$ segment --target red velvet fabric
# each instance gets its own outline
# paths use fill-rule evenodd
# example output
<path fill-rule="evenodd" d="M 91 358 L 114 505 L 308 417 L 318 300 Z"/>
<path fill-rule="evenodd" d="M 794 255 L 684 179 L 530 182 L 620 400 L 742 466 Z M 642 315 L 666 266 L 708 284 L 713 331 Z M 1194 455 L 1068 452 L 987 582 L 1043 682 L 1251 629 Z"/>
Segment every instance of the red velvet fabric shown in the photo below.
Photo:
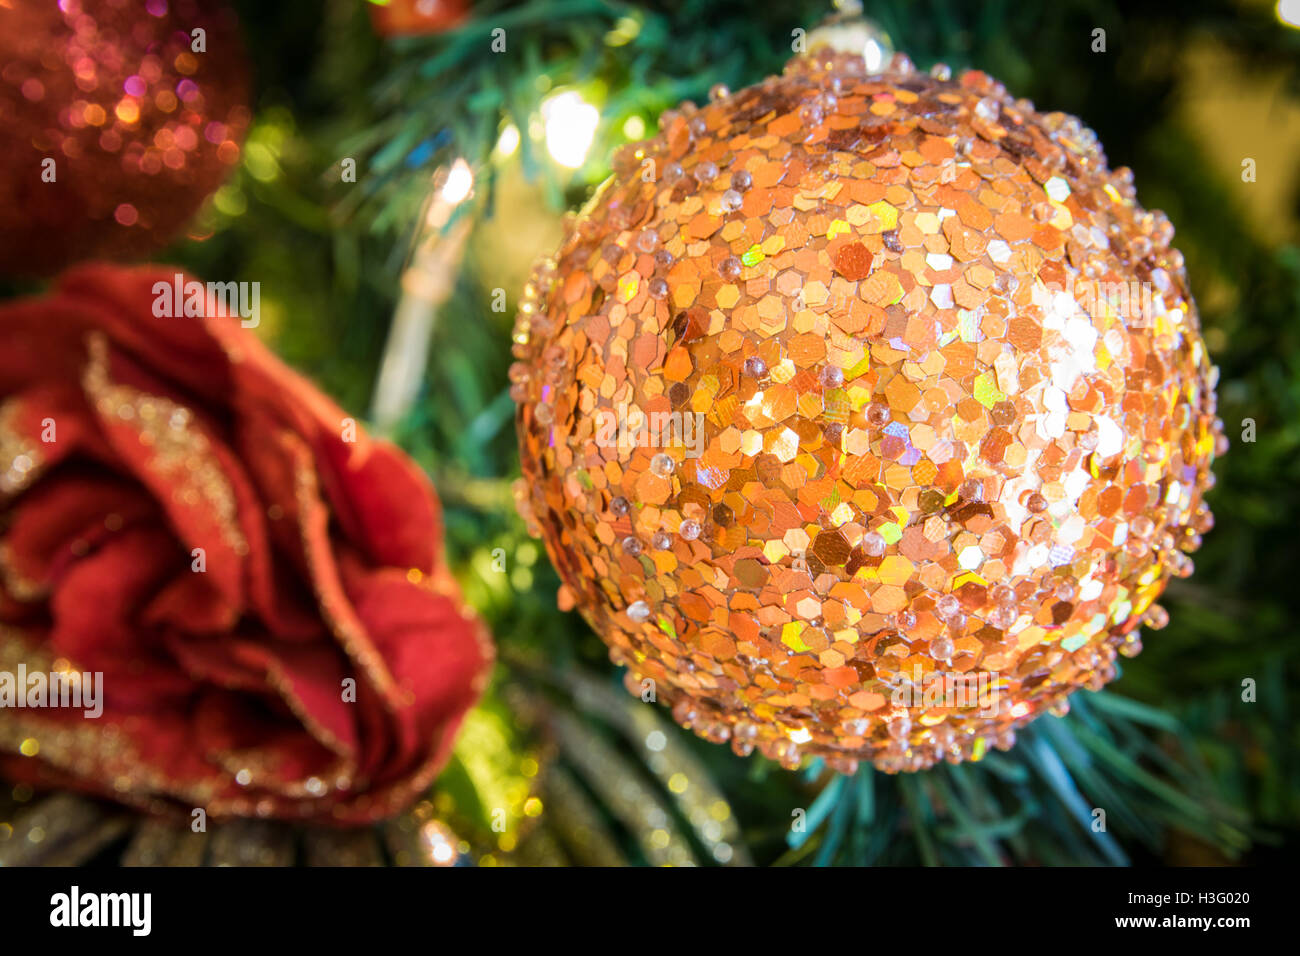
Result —
<path fill-rule="evenodd" d="M 68 272 L 49 295 L 0 306 L 0 473 L 11 481 L 0 503 L 0 671 L 20 658 L 30 672 L 58 667 L 103 674 L 103 717 L 90 720 L 81 710 L 0 708 L 0 775 L 39 784 L 71 786 L 158 810 L 203 807 L 211 816 L 263 815 L 359 824 L 396 812 L 427 786 L 447 758 L 455 730 L 485 683 L 493 654 L 485 630 L 463 603 L 442 559 L 440 508 L 429 480 L 403 453 L 349 425 L 346 414 L 273 356 L 236 318 L 155 317 L 155 283 L 172 283 L 176 270 L 92 265 Z"/>

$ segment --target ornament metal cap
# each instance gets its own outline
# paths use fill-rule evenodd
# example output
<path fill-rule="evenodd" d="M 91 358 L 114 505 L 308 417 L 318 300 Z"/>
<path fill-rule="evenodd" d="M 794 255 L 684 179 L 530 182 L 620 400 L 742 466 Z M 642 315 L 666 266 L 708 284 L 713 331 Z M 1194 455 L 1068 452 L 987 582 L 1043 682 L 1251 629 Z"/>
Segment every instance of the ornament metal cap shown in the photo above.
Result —
<path fill-rule="evenodd" d="M 826 18 L 807 35 L 806 50 L 801 56 L 816 57 L 819 52 L 826 52 L 860 55 L 865 73 L 877 73 L 888 67 L 896 50 L 889 35 L 878 23 L 862 15 L 862 4 L 857 0 L 837 0 L 835 13 Z"/>

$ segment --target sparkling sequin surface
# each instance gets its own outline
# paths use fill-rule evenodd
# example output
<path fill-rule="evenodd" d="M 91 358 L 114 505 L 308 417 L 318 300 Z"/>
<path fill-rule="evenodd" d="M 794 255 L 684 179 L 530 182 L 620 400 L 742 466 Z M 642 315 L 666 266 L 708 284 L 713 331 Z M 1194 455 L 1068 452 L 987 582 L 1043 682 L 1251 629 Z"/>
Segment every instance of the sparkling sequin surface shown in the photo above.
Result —
<path fill-rule="evenodd" d="M 903 56 L 875 75 L 846 55 L 819 53 L 792 61 L 783 76 L 664 115 L 655 139 L 623 149 L 613 175 L 571 225 L 556 256 L 538 265 L 517 319 L 513 372 L 523 473 L 516 500 L 565 581 L 561 600 L 576 603 L 639 692 L 648 679 L 682 724 L 743 754 L 755 749 L 791 768 L 811 753 L 848 772 L 863 758 L 890 772 L 980 757 L 989 746 L 1011 747 L 1015 727 L 1114 677 L 1116 656 L 1140 650 L 1139 625 L 1160 626 L 1166 615 L 1155 602 L 1171 575 L 1183 576 L 1211 518 L 1202 500 L 1225 442 L 1215 413 L 1214 380 L 1169 220 L 1138 205 L 1128 169 L 1110 170 L 1093 133 L 1064 113 L 1040 113 L 982 73 L 915 72 Z"/>

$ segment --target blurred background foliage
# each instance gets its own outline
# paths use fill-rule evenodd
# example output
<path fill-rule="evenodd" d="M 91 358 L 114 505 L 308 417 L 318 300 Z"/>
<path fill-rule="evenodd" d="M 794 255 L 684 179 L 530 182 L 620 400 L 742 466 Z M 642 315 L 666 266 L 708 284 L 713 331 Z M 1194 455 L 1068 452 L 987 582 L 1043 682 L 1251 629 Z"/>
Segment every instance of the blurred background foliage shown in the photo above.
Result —
<path fill-rule="evenodd" d="M 680 829 L 697 856 L 725 862 L 1259 862 L 1277 857 L 1300 820 L 1296 629 L 1300 524 L 1300 30 L 1283 25 L 1273 2 L 1054 0 L 1050 3 L 877 0 L 865 9 L 921 67 L 982 68 L 1043 109 L 1074 112 L 1096 131 L 1113 166 L 1132 166 L 1142 203 L 1169 213 L 1190 272 L 1208 342 L 1222 373 L 1219 408 L 1233 442 L 1210 500 L 1219 523 L 1196 558 L 1197 574 L 1168 590 L 1172 622 L 1104 695 L 1081 694 L 1070 718 L 1040 720 L 1012 751 L 973 765 L 895 779 L 868 772 L 827 783 L 816 766 L 794 775 L 698 741 L 661 720 L 683 774 L 715 795 L 712 817 L 741 831 L 728 851 L 678 797 L 683 784 L 648 763 L 644 726 L 632 725 L 603 647 L 577 615 L 555 609 L 556 576 L 513 512 L 509 487 L 518 470 L 507 378 L 514 303 L 532 260 L 555 247 L 564 210 L 581 202 L 608 172 L 611 149 L 654 132 L 657 114 L 683 99 L 702 101 L 716 82 L 736 89 L 782 69 L 795 27 L 811 28 L 830 11 L 829 3 L 698 0 L 645 4 L 592 0 L 471 3 L 458 27 L 436 35 L 382 39 L 374 32 L 364 0 L 237 0 L 255 70 L 255 120 L 239 171 L 206 207 L 188 238 L 160 257 L 206 276 L 262 282 L 263 336 L 349 410 L 367 411 L 414 228 L 434 175 L 462 156 L 475 172 L 474 229 L 453 295 L 440 312 L 423 390 L 393 436 L 431 472 L 445 501 L 450 555 L 471 601 L 490 622 L 503 654 L 496 685 L 444 780 L 439 809 L 481 820 L 489 812 L 484 780 L 514 771 L 533 781 L 555 764 L 546 797 L 580 813 L 590 851 L 557 853 L 565 860 L 653 862 Z M 637 778 L 680 825 L 653 826 L 621 805 L 600 774 Z M 577 169 L 558 163 L 547 143 L 549 105 L 568 93 L 559 131 L 579 153 Z M 522 853 L 517 831 L 476 845 L 485 862 L 506 862 Z M 493 769 L 473 747 L 487 740 L 524 770 Z M 1109 807 L 1110 834 L 1091 833 L 1087 812 Z M 488 52 L 493 29 L 506 29 L 507 52 Z M 344 158 L 357 160 L 356 183 L 340 181 Z M 1243 680 L 1257 681 L 1257 702 L 1242 702 Z M 1256 182 L 1243 182 L 1242 159 L 1256 160 Z M 806 829 L 792 832 L 791 816 L 806 809 Z M 507 310 L 492 311 L 496 289 L 506 290 Z M 1105 29 L 1106 52 L 1093 52 L 1096 28 Z M 1254 442 L 1240 440 L 1248 419 L 1255 422 Z M 611 763 L 591 764 L 596 747 Z"/>

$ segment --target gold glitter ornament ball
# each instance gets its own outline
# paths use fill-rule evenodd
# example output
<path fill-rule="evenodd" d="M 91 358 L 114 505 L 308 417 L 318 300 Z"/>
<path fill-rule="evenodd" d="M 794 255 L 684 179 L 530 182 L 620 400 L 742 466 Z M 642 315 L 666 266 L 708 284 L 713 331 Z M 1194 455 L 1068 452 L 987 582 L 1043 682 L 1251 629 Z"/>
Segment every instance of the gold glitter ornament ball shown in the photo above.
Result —
<path fill-rule="evenodd" d="M 523 462 L 518 507 L 563 577 L 561 601 L 574 603 L 628 671 L 630 689 L 652 688 L 680 723 L 745 755 L 755 749 L 791 768 L 812 754 L 849 773 L 864 759 L 889 772 L 977 758 L 1045 710 L 1063 713 L 1075 688 L 1099 688 L 1116 675 L 1116 656 L 1140 650 L 1139 625 L 1160 628 L 1167 616 L 1155 602 L 1170 576 L 1185 576 L 1211 517 L 1202 500 L 1224 442 L 1205 348 L 1169 220 L 1138 205 L 1128 169 L 1109 170 L 1094 133 L 1063 113 L 1040 113 L 983 73 L 916 72 L 902 55 L 874 75 L 851 56 L 821 52 L 793 60 L 782 76 L 663 115 L 657 137 L 619 152 L 614 175 L 572 221 L 555 258 L 539 264 L 517 317 L 512 376 Z"/>

